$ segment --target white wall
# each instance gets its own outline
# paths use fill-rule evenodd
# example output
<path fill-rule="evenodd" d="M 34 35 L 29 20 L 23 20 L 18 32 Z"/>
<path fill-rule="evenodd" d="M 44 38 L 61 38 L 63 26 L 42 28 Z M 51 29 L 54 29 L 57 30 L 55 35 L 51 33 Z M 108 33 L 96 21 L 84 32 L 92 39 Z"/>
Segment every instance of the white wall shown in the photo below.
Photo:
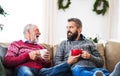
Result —
<path fill-rule="evenodd" d="M 53 42 L 55 44 L 59 43 L 63 40 L 66 39 L 66 27 L 68 18 L 69 18 L 73 17 L 78 18 L 82 21 L 83 25 L 83 29 L 82 33 L 87 37 L 89 36 L 90 37 L 95 37 L 97 33 L 99 35 L 102 40 L 107 40 L 109 37 L 109 16 L 108 18 L 109 13 L 107 12 L 104 16 L 102 15 L 98 15 L 94 12 L 92 11 L 94 2 L 96 1 L 94 0 L 71 0 L 72 3 L 71 4 L 69 8 L 64 11 L 62 10 L 57 10 L 57 14 L 56 12 L 57 15 L 54 17 L 56 17 L 55 21 L 56 25 L 54 25 L 54 31 L 53 35 L 54 33 L 53 37 L 54 35 L 53 39 L 54 37 Z"/>
<path fill-rule="evenodd" d="M 119 14 L 120 10 L 120 4 L 119 6 L 120 2 L 119 0 L 110 0 L 110 12 L 109 10 L 110 14 L 110 28 L 111 26 L 110 31 L 110 39 L 118 41 L 120 41 L 120 32 L 119 27 L 120 29 L 120 23 L 119 25 L 120 21 L 120 12 Z"/>
<path fill-rule="evenodd" d="M 93 9 L 93 5 L 95 1 L 96 0 L 71 0 L 71 4 L 69 8 L 64 11 L 62 10 L 58 10 L 57 5 L 57 0 L 12 0 L 12 2 L 9 0 L 1 0 L 1 5 L 3 5 L 5 9 L 6 8 L 9 15 L 5 17 L 4 17 L 0 15 L 0 23 L 4 24 L 5 25 L 3 30 L 4 31 L 0 32 L 0 42 L 9 42 L 20 39 L 23 37 L 22 32 L 24 25 L 26 25 L 28 23 L 33 23 L 39 25 L 42 35 L 40 37 L 40 42 L 43 42 L 51 44 L 57 44 L 61 42 L 62 40 L 66 39 L 66 27 L 68 18 L 74 17 L 78 18 L 82 21 L 83 25 L 83 29 L 82 33 L 87 37 L 95 37 L 96 35 L 96 34 L 100 36 L 101 40 L 108 40 L 110 37 L 110 13 L 108 9 L 107 13 L 103 16 L 104 15 L 98 15 L 94 12 L 92 11 Z M 45 2 L 43 3 L 42 1 L 43 1 Z M 44 6 L 43 7 L 43 8 L 40 7 Z M 21 12 L 22 11 L 24 12 Z"/>
<path fill-rule="evenodd" d="M 0 24 L 4 24 L 3 31 L 0 31 L 0 42 L 11 42 L 15 40 L 23 39 L 23 29 L 25 25 L 30 23 L 38 25 L 40 28 L 40 30 L 42 33 L 40 40 L 41 42 L 45 42 L 44 38 L 45 39 L 44 31 L 45 33 L 44 28 L 45 30 L 44 23 L 44 13 L 43 13 L 44 11 L 43 6 L 44 0 L 11 0 L 13 1 L 9 0 L 1 0 L 0 4 L 3 8 L 5 11 L 6 12 L 9 14 L 5 16 L 7 17 L 5 17 L 1 15 L 0 16 Z"/>

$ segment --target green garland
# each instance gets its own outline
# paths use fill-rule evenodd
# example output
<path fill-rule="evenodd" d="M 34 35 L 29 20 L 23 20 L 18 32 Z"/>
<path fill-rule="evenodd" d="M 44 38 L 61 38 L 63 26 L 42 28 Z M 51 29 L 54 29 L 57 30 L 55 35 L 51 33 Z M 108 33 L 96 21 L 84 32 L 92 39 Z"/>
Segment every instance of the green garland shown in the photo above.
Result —
<path fill-rule="evenodd" d="M 61 9 L 66 10 L 64 9 L 69 8 L 70 3 L 71 4 L 70 0 L 67 0 L 67 1 L 66 5 L 63 5 L 64 0 L 58 0 L 58 9 L 60 10 Z"/>
<path fill-rule="evenodd" d="M 107 0 L 96 0 L 96 2 L 95 2 L 93 7 L 95 8 L 92 10 L 98 14 L 100 14 L 104 15 L 106 12 L 109 6 L 109 4 Z M 98 8 L 102 3 L 103 1 L 103 8 L 100 10 L 98 10 Z"/>

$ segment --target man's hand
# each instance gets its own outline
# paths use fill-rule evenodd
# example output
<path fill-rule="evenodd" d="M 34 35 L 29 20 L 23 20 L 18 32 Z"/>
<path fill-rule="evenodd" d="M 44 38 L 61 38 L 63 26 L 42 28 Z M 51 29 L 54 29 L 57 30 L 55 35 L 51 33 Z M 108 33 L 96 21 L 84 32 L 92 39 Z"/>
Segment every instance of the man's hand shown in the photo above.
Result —
<path fill-rule="evenodd" d="M 70 66 L 71 65 L 78 61 L 79 57 L 80 59 L 81 54 L 80 54 L 76 56 L 71 56 L 71 55 L 70 53 L 67 61 L 67 62 Z"/>
<path fill-rule="evenodd" d="M 29 51 L 29 56 L 31 60 L 36 60 L 39 56 L 40 58 L 40 54 L 39 51 L 31 51 L 30 53 Z"/>
<path fill-rule="evenodd" d="M 42 58 L 47 62 L 51 61 L 50 60 L 50 52 L 48 50 L 43 56 Z"/>
<path fill-rule="evenodd" d="M 90 55 L 91 56 L 87 51 L 82 51 L 82 53 L 81 57 L 85 59 L 90 59 Z"/>

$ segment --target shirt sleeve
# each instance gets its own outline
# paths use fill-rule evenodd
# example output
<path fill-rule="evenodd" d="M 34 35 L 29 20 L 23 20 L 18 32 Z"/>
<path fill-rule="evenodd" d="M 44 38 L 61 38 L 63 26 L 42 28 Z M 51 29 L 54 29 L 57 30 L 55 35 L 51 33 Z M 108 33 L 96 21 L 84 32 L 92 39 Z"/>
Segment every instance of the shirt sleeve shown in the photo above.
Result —
<path fill-rule="evenodd" d="M 91 56 L 90 60 L 98 67 L 103 67 L 104 63 L 104 61 L 102 57 L 98 51 L 96 46 L 95 46 L 93 43 L 90 47 L 92 54 L 91 52 Z"/>
<path fill-rule="evenodd" d="M 55 57 L 54 60 L 54 64 L 57 65 L 62 63 L 67 62 L 64 58 L 64 47 L 62 42 L 58 47 L 56 51 Z"/>
<path fill-rule="evenodd" d="M 28 52 L 27 54 L 26 52 L 19 55 L 18 56 L 19 47 L 15 46 L 13 42 L 8 48 L 8 50 L 5 56 L 4 61 L 5 66 L 10 68 L 11 67 L 15 67 L 25 62 L 30 59 L 29 56 Z"/>

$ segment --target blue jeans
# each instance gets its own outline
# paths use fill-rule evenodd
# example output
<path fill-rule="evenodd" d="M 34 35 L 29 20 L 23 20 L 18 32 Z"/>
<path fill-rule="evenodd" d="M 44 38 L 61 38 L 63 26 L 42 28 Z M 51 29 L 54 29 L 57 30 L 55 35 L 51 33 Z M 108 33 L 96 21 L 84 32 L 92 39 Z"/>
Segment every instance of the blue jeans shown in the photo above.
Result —
<path fill-rule="evenodd" d="M 96 71 L 102 71 L 105 76 L 109 76 L 109 72 L 105 69 L 103 68 L 89 67 L 85 67 L 78 65 L 75 66 L 71 68 L 72 74 L 72 76 L 93 76 Z"/>
<path fill-rule="evenodd" d="M 24 66 L 19 67 L 16 71 L 16 76 L 71 76 L 67 74 L 71 73 L 70 72 L 70 66 L 66 63 L 62 63 L 64 64 L 60 64 L 50 68 L 43 68 L 40 70 L 36 70 L 38 69 L 31 68 Z"/>
<path fill-rule="evenodd" d="M 113 71 L 109 76 L 120 76 L 120 62 L 118 62 L 115 66 L 114 70 Z"/>

